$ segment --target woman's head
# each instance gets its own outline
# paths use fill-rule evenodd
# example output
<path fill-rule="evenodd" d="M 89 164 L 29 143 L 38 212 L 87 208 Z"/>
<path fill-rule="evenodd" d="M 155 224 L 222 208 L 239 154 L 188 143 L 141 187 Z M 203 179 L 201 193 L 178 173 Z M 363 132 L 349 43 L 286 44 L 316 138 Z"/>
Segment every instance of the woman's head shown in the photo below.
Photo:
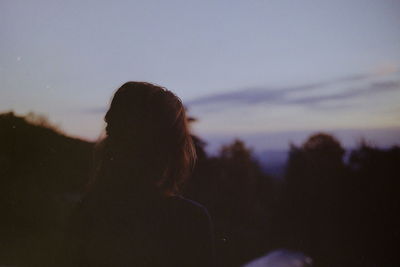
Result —
<path fill-rule="evenodd" d="M 107 156 L 106 160 L 113 161 L 114 165 L 128 176 L 132 174 L 129 170 L 141 169 L 145 177 L 129 177 L 131 183 L 136 183 L 135 179 L 143 179 L 151 184 L 158 186 L 163 193 L 175 193 L 186 177 L 195 159 L 195 151 L 189 130 L 185 110 L 179 98 L 167 89 L 153 84 L 142 82 L 126 82 L 115 93 L 108 111 L 105 116 L 107 137 L 105 141 Z"/>

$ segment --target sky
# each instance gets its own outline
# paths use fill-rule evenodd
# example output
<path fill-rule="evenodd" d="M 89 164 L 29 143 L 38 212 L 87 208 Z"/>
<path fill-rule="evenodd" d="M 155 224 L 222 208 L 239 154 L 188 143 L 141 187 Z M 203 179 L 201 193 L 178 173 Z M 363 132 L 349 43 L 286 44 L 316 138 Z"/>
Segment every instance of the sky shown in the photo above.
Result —
<path fill-rule="evenodd" d="M 131 80 L 152 82 L 164 86 L 177 94 L 187 107 L 190 116 L 197 118 L 192 130 L 215 148 L 233 138 L 242 138 L 256 150 L 287 148 L 289 142 L 302 142 L 312 132 L 326 131 L 339 137 L 347 147 L 364 137 L 378 146 L 389 146 L 400 142 L 400 0 L 337 0 L 333 1 L 291 0 L 219 0 L 119 1 L 1 0 L 0 8 L 0 112 L 12 110 L 21 115 L 31 111 L 44 115 L 70 135 L 96 141 L 104 126 L 103 118 L 113 92 L 125 82 Z"/>

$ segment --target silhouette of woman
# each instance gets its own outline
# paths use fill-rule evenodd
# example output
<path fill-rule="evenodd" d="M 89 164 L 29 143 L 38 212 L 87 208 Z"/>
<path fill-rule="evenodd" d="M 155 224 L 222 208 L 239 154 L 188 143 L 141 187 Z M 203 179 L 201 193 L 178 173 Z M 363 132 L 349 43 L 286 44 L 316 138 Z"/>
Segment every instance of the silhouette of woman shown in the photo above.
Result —
<path fill-rule="evenodd" d="M 179 98 L 166 89 L 146 82 L 127 82 L 118 89 L 113 98 L 105 119 L 107 125 L 105 138 L 97 146 L 98 155 L 95 179 L 91 182 L 90 189 L 73 218 L 71 235 L 74 240 L 74 250 L 68 260 L 75 266 L 212 266 L 214 261 L 213 235 L 209 216 L 207 210 L 197 203 L 179 196 L 179 190 L 195 159 L 196 154 L 188 128 L 185 110 Z"/>

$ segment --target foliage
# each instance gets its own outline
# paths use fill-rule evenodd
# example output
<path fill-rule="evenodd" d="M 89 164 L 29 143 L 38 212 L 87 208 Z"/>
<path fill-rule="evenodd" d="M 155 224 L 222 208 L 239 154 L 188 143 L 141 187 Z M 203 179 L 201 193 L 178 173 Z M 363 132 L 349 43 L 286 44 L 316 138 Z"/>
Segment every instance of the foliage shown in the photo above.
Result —
<path fill-rule="evenodd" d="M 217 252 L 220 266 L 236 266 L 264 253 L 266 248 L 265 239 L 267 228 L 266 220 L 271 204 L 270 194 L 271 190 L 271 178 L 262 172 L 260 165 L 253 157 L 251 149 L 247 148 L 241 140 L 235 140 L 231 144 L 222 146 L 217 156 L 208 158 L 197 167 L 185 193 L 190 197 L 204 204 L 210 210 L 215 227 L 217 239 Z"/>
<path fill-rule="evenodd" d="M 238 266 L 273 249 L 282 248 L 299 250 L 312 257 L 317 266 L 398 266 L 396 245 L 400 240 L 400 222 L 397 215 L 400 205 L 400 146 L 384 150 L 362 143 L 350 153 L 348 162 L 343 161 L 345 150 L 336 138 L 326 133 L 316 133 L 300 146 L 291 145 L 284 180 L 274 180 L 263 172 L 260 165 L 244 142 L 237 140 L 222 147 L 216 156 L 208 156 L 205 150 L 206 143 L 196 136 L 192 135 L 198 155 L 198 161 L 184 191 L 184 195 L 205 205 L 210 212 L 215 226 L 218 266 Z M 0 114 L 0 209 L 2 217 L 0 232 L 3 241 L 0 245 L 0 264 L 26 266 L 43 265 L 44 260 L 51 261 L 51 255 L 55 255 L 68 217 L 90 176 L 93 144 L 64 135 L 44 117 L 32 114 L 22 117 L 11 113 Z"/>
<path fill-rule="evenodd" d="M 286 182 L 283 192 L 280 213 L 276 219 L 278 228 L 284 233 L 279 242 L 285 247 L 303 251 L 312 257 L 318 266 L 378 266 L 391 266 L 398 261 L 392 244 L 399 241 L 399 221 L 396 214 L 400 204 L 398 175 L 400 159 L 400 149 L 396 147 L 386 150 L 371 147 L 364 143 L 351 152 L 350 159 L 347 164 L 343 162 L 344 149 L 334 137 L 324 133 L 319 133 L 310 137 L 301 147 L 291 146 L 285 180 Z"/>
<path fill-rule="evenodd" d="M 28 261 L 33 257 L 37 257 L 39 251 L 28 249 L 26 244 L 39 248 L 44 244 L 41 240 L 50 238 L 52 232 L 57 232 L 65 222 L 69 210 L 73 203 L 69 200 L 77 194 L 86 182 L 90 169 L 92 144 L 84 141 L 67 137 L 58 132 L 55 127 L 50 125 L 44 117 L 40 117 L 30 114 L 26 118 L 17 116 L 11 112 L 0 115 L 0 207 L 2 218 L 0 225 L 0 230 L 3 241 L 0 250 L 3 254 L 1 258 L 10 260 L 14 257 L 17 262 L 24 258 Z M 27 255 L 22 258 L 20 254 L 9 252 L 11 247 L 20 247 L 22 254 Z"/>

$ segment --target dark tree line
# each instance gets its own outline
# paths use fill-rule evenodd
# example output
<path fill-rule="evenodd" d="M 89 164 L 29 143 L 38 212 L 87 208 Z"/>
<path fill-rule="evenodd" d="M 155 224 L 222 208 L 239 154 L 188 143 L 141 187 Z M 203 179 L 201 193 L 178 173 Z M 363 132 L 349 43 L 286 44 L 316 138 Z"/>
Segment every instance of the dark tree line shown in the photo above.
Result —
<path fill-rule="evenodd" d="M 235 266 L 239 263 L 243 263 L 255 257 L 263 254 L 268 243 L 265 237 L 267 234 L 268 212 L 271 207 L 272 193 L 271 178 L 262 172 L 261 167 L 252 154 L 242 141 L 236 140 L 232 144 L 223 146 L 217 156 L 204 158 L 200 161 L 187 185 L 185 195 L 202 203 L 209 209 L 215 226 L 217 251 L 219 266 Z M 203 147 L 199 145 L 198 150 L 202 151 Z"/>
<path fill-rule="evenodd" d="M 280 239 L 286 242 L 286 246 L 306 252 L 313 257 L 317 266 L 398 266 L 399 260 L 396 255 L 396 249 L 399 238 L 400 224 L 396 214 L 399 209 L 400 201 L 399 191 L 400 147 L 395 147 L 385 150 L 371 147 L 364 143 L 360 144 L 358 148 L 350 152 L 349 160 L 345 163 L 343 158 L 345 151 L 337 139 L 329 135 L 321 133 L 312 136 L 300 147 L 291 146 L 284 188 L 282 206 L 279 210 L 282 214 L 277 220 L 285 225 L 286 238 Z M 284 214 L 289 214 L 286 220 Z"/>
<path fill-rule="evenodd" d="M 400 147 L 395 146 L 389 149 L 379 149 L 362 143 L 348 155 L 348 161 L 343 161 L 346 152 L 338 140 L 329 134 L 317 133 L 300 146 L 291 145 L 284 180 L 278 181 L 263 173 L 259 164 L 245 144 L 238 140 L 227 146 L 223 146 L 217 156 L 203 158 L 196 170 L 187 192 L 189 196 L 205 204 L 209 208 L 215 223 L 221 266 L 238 266 L 243 263 L 274 249 L 285 248 L 303 252 L 312 257 L 316 266 L 398 266 L 397 246 L 400 240 L 400 222 L 397 215 L 400 207 Z M 203 147 L 200 142 L 198 149 L 202 151 Z"/>
<path fill-rule="evenodd" d="M 40 262 L 52 255 L 59 244 L 61 231 L 67 222 L 68 213 L 74 208 L 76 195 L 83 187 L 89 175 L 91 168 L 93 144 L 66 136 L 50 125 L 45 118 L 31 114 L 25 118 L 17 116 L 11 113 L 0 114 L 0 217 L 0 265 L 35 266 L 40 266 Z"/>
<path fill-rule="evenodd" d="M 320 133 L 312 136 L 301 146 L 291 145 L 284 180 L 277 180 L 264 173 L 253 153 L 240 139 L 222 147 L 217 155 L 209 156 L 205 151 L 206 144 L 198 137 L 193 136 L 197 148 L 198 160 L 191 178 L 186 184 L 183 194 L 205 205 L 210 212 L 215 226 L 218 266 L 238 266 L 274 249 L 284 248 L 301 251 L 312 257 L 316 266 L 398 266 L 400 261 L 397 257 L 397 246 L 400 234 L 398 214 L 400 199 L 399 188 L 400 146 L 382 150 L 363 143 L 344 160 L 346 151 L 332 135 Z M 44 261 L 56 261 L 57 249 L 62 248 L 62 235 L 69 216 L 90 177 L 92 158 L 93 143 L 67 137 L 39 117 L 31 116 L 27 118 L 16 116 L 12 113 L 0 114 L 0 264 L 24 266 L 42 266 Z"/>

